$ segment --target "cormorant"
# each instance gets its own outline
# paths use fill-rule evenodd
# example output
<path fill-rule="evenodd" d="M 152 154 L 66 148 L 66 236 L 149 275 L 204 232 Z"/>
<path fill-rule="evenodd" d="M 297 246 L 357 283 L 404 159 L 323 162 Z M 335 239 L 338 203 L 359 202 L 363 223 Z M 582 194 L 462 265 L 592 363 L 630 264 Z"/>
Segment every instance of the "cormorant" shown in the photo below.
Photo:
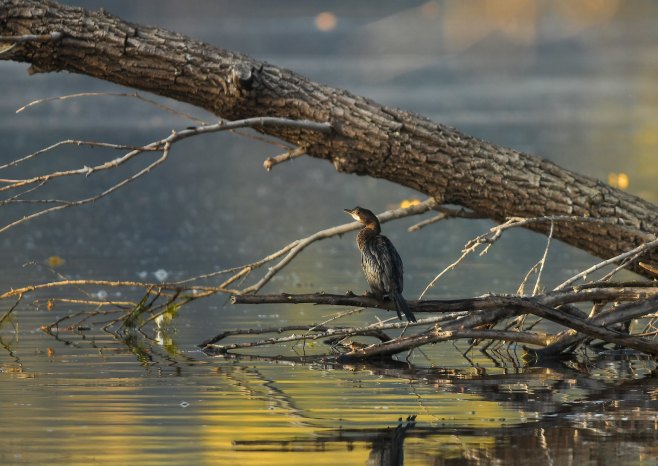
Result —
<path fill-rule="evenodd" d="M 382 234 L 378 218 L 369 210 L 359 207 L 352 208 L 343 210 L 364 226 L 357 235 L 357 245 L 362 254 L 362 268 L 373 295 L 380 299 L 387 297 L 395 302 L 398 317 L 402 321 L 402 312 L 408 321 L 416 322 L 416 318 L 409 308 L 402 295 L 403 287 L 403 266 L 401 258 L 390 240 Z"/>

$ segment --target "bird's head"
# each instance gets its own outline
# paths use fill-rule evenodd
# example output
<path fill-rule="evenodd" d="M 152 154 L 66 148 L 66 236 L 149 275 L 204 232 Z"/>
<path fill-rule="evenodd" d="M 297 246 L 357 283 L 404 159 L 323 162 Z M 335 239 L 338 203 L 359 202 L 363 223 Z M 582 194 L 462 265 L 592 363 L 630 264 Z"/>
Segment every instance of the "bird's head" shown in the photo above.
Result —
<path fill-rule="evenodd" d="M 345 212 L 351 216 L 357 221 L 367 227 L 373 228 L 379 231 L 379 221 L 373 212 L 367 209 L 358 206 L 353 209 L 344 209 Z"/>

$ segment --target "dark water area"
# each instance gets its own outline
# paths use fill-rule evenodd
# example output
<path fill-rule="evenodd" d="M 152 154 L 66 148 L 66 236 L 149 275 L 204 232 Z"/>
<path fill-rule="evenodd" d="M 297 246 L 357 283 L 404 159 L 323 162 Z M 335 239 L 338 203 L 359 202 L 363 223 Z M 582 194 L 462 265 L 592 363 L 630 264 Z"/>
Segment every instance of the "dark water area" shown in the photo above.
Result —
<path fill-rule="evenodd" d="M 40 327 L 83 308 L 72 304 L 43 305 L 50 298 L 135 299 L 130 290 L 101 287 L 86 290 L 56 289 L 29 294 L 0 328 L 0 464 L 387 464 L 403 451 L 408 465 L 570 464 L 577 465 L 658 464 L 658 386 L 655 360 L 630 352 L 581 353 L 574 361 L 531 364 L 519 346 L 501 346 L 488 354 L 468 350 L 467 342 L 437 344 L 388 364 L 343 364 L 299 358 L 302 348 L 291 344 L 235 357 L 208 356 L 198 349 L 198 343 L 226 329 L 321 323 L 339 311 L 334 307 L 302 305 L 234 306 L 223 295 L 192 302 L 153 341 L 136 334 L 117 336 L 95 326 L 83 331 L 43 332 Z M 617 185 L 657 203 L 658 95 L 658 4 L 650 1 L 477 2 L 271 2 L 77 1 L 74 5 L 105 9 L 130 21 L 162 26 L 228 49 L 240 51 L 322 82 L 420 113 L 472 135 L 550 159 L 564 167 Z M 168 161 L 143 178 L 97 203 L 44 216 L 0 234 L 0 293 L 29 284 L 66 279 L 174 281 L 255 261 L 297 238 L 347 221 L 342 209 L 362 204 L 379 213 L 419 194 L 386 181 L 338 174 L 328 162 L 303 157 L 265 172 L 262 162 L 282 149 L 237 134 L 221 133 L 194 138 L 175 145 Z M 15 114 L 16 109 L 36 99 L 81 92 L 132 92 L 111 84 L 68 73 L 28 76 L 25 64 L 0 62 L 0 165 L 66 138 L 136 145 L 157 140 L 191 122 L 127 97 L 89 97 L 45 103 Z M 446 299 L 516 291 L 527 271 L 543 256 L 546 238 L 521 230 L 508 232 L 484 257 L 471 257 L 440 280 L 427 296 Z M 383 225 L 405 262 L 405 295 L 416 298 L 434 276 L 459 256 L 464 243 L 491 227 L 486 220 L 450 220 L 408 234 L 418 216 Z M 352 233 L 313 244 L 262 289 L 262 293 L 365 290 Z M 47 171 L 102 163 L 114 154 L 100 149 L 62 147 L 18 168 L 0 170 L 0 178 L 20 178 Z M 580 251 L 553 241 L 542 278 L 547 290 L 598 260 Z M 154 160 L 149 155 L 112 174 L 59 182 L 47 193 L 54 198 L 84 198 Z M 341 325 L 362 325 L 388 316 L 371 309 L 342 319 Z M 2 206 L 2 223 L 24 216 L 29 205 Z M 157 100 L 212 123 L 213 116 L 177 102 Z M 0 301 L 1 317 L 15 302 Z M 307 351 L 323 351 L 321 341 Z"/>

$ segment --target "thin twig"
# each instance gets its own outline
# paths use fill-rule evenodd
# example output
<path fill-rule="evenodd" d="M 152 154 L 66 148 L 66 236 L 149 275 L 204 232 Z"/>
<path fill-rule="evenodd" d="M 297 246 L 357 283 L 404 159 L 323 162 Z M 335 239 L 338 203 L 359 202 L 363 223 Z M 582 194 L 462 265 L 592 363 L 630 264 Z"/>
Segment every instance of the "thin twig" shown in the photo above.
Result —
<path fill-rule="evenodd" d="M 648 316 L 655 311 L 658 306 L 658 297 L 653 296 L 638 302 L 631 302 L 603 311 L 592 317 L 590 324 L 602 326 L 609 325 L 619 322 L 629 321 L 644 316 Z M 537 352 L 543 355 L 552 355 L 560 353 L 573 348 L 582 342 L 588 336 L 579 334 L 570 328 L 557 334 L 553 339 L 550 345 Z"/>
<path fill-rule="evenodd" d="M 539 262 L 539 269 L 537 273 L 537 277 L 535 285 L 533 289 L 532 295 L 535 295 L 539 293 L 541 282 L 542 273 L 545 265 L 548 253 L 553 235 L 554 229 L 554 222 L 551 220 L 549 233 L 547 238 L 546 245 L 543 255 Z"/>
<path fill-rule="evenodd" d="M 24 295 L 22 293 L 18 295 L 18 296 L 15 303 L 14 304 L 0 319 L 0 326 L 5 322 L 17 307 L 23 298 Z"/>
<path fill-rule="evenodd" d="M 266 159 L 263 163 L 265 170 L 270 171 L 274 166 L 304 155 L 307 149 L 306 146 L 300 146 L 290 150 L 283 154 L 274 157 L 270 157 Z"/>
<path fill-rule="evenodd" d="M 135 150 L 156 151 L 160 149 L 155 148 L 145 149 L 141 147 L 126 145 L 89 141 L 79 140 L 63 140 L 44 148 L 0 166 L 0 170 L 16 166 L 37 156 L 55 149 L 59 147 L 67 145 L 84 146 L 103 148 L 107 148 L 117 150 Z M 14 180 L 15 183 L 18 180 Z"/>
<path fill-rule="evenodd" d="M 70 202 L 41 210 L 23 217 L 0 228 L 0 234 L 13 227 L 33 219 L 56 211 L 75 206 L 79 206 L 92 203 L 108 195 L 143 176 L 159 165 L 165 162 L 168 156 L 171 143 L 167 142 L 165 146 L 161 157 L 138 172 L 96 195 L 88 198 Z"/>
<path fill-rule="evenodd" d="M 16 110 L 16 114 L 20 113 L 29 108 L 43 103 L 55 101 L 60 101 L 83 97 L 101 97 L 105 96 L 114 97 L 126 97 L 138 99 L 152 106 L 201 125 L 207 125 L 205 121 L 181 111 L 172 108 L 161 103 L 145 97 L 136 92 L 130 93 L 89 92 L 83 92 L 74 94 L 44 98 L 35 100 Z"/>
<path fill-rule="evenodd" d="M 231 130 L 244 127 L 285 126 L 321 132 L 329 132 L 331 128 L 330 124 L 304 120 L 292 120 L 275 117 L 258 117 L 228 122 L 220 122 L 216 124 L 189 128 L 177 132 L 173 130 L 171 135 L 166 138 L 153 142 L 135 150 L 129 152 L 123 156 L 94 167 L 85 166 L 81 168 L 61 171 L 22 180 L 18 180 L 6 186 L 0 188 L 0 192 L 9 190 L 62 177 L 83 175 L 87 177 L 96 172 L 115 168 L 125 163 L 145 151 L 162 150 L 162 156 L 150 165 L 106 190 L 94 196 L 84 199 L 62 203 L 58 205 L 32 213 L 12 222 L 0 228 L 0 234 L 11 228 L 46 214 L 74 206 L 78 206 L 94 202 L 146 174 L 166 160 L 171 146 L 176 142 L 193 136 Z"/>
<path fill-rule="evenodd" d="M 524 278 L 519 288 L 519 294 L 523 294 L 526 281 L 529 279 L 530 275 L 536 271 L 537 273 L 535 285 L 531 294 L 534 296 L 538 294 L 540 290 L 541 278 L 553 235 L 554 229 L 554 222 L 551 222 L 548 236 L 542 257 L 529 271 Z M 509 328 L 515 326 L 519 329 L 523 328 L 526 320 L 527 314 L 523 314 L 513 321 L 508 327 Z M 535 327 L 542 319 L 537 319 L 526 329 L 529 330 Z"/>
<path fill-rule="evenodd" d="M 33 305 L 40 305 L 43 301 L 47 302 L 50 307 L 56 303 L 76 304 L 80 305 L 101 307 L 105 306 L 128 307 L 132 307 L 136 304 L 131 301 L 104 301 L 88 299 L 80 299 L 58 298 L 49 298 L 45 300 L 37 299 L 33 301 Z"/>
<path fill-rule="evenodd" d="M 216 287 L 195 286 L 189 287 L 185 287 L 168 283 L 161 283 L 155 284 L 151 283 L 127 281 L 95 280 L 82 279 L 78 280 L 63 280 L 59 281 L 27 286 L 5 292 L 0 294 L 0 300 L 36 291 L 47 289 L 71 286 L 79 287 L 80 286 L 102 286 L 111 287 L 142 288 L 147 289 L 155 287 L 159 287 L 164 290 L 179 291 L 186 291 L 195 292 L 201 295 L 204 293 L 214 292 L 235 293 L 235 290 L 226 290 Z"/>
<path fill-rule="evenodd" d="M 363 335 L 368 335 L 374 331 L 378 332 L 391 329 L 398 329 L 408 326 L 420 326 L 437 323 L 445 320 L 445 316 L 431 318 L 421 319 L 417 322 L 407 323 L 398 321 L 390 323 L 377 323 L 362 327 L 336 327 L 328 328 L 316 325 L 300 328 L 305 333 L 299 334 L 293 334 L 285 337 L 277 338 L 269 338 L 256 341 L 219 345 L 210 342 L 216 342 L 230 335 L 239 335 L 255 333 L 274 333 L 272 332 L 263 332 L 259 330 L 251 330 L 247 333 L 242 331 L 235 331 L 225 332 L 208 340 L 202 344 L 204 348 L 211 348 L 217 351 L 222 352 L 235 349 L 284 343 L 305 340 L 316 340 L 324 338 L 335 338 L 348 335 L 352 336 Z M 312 327 L 316 328 L 317 333 L 309 334 Z M 279 334 L 281 329 L 275 330 Z M 299 328 L 295 326 L 295 330 Z"/>
<path fill-rule="evenodd" d="M 596 264 L 585 270 L 573 276 L 555 288 L 553 290 L 561 290 L 566 288 L 580 279 L 584 279 L 589 275 L 594 272 L 609 265 L 625 259 L 632 256 L 639 256 L 657 247 L 658 247 L 658 239 L 653 239 L 655 240 L 640 245 L 633 249 Z"/>
<path fill-rule="evenodd" d="M 425 227 L 445 219 L 456 218 L 481 219 L 485 217 L 475 212 L 467 210 L 463 208 L 457 209 L 453 209 L 443 206 L 437 206 L 432 210 L 438 211 L 439 214 L 426 220 L 417 223 L 411 226 L 406 230 L 409 232 L 415 232 Z"/>
<path fill-rule="evenodd" d="M 420 294 L 419 299 L 422 299 L 425 295 L 435 284 L 439 279 L 449 271 L 454 269 L 459 264 L 470 254 L 476 251 L 482 246 L 485 248 L 480 252 L 480 256 L 486 254 L 491 246 L 499 239 L 504 231 L 511 228 L 521 227 L 525 227 L 532 224 L 545 223 L 555 224 L 560 222 L 577 223 L 593 223 L 616 224 L 616 220 L 612 218 L 598 218 L 574 216 L 546 216 L 544 217 L 536 217 L 530 218 L 512 217 L 502 224 L 494 226 L 484 233 L 471 240 L 466 243 L 459 258 L 445 268 L 437 275 L 433 278 Z"/>

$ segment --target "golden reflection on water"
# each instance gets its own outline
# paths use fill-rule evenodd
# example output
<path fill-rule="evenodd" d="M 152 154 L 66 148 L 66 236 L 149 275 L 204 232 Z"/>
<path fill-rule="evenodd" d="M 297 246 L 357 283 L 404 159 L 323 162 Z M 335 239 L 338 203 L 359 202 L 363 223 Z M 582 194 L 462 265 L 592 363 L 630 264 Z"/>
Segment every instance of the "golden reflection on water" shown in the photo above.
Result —
<path fill-rule="evenodd" d="M 337 456 L 318 452 L 341 454 L 345 464 L 365 464 L 374 444 L 357 436 L 348 442 L 327 433 L 342 429 L 359 433 L 395 427 L 399 419 L 417 414 L 417 422 L 426 425 L 494 428 L 521 420 L 518 411 L 454 388 L 447 380 L 436 384 L 414 382 L 365 370 L 349 371 L 301 365 L 221 363 L 192 367 L 180 377 L 164 371 L 160 377 L 140 375 L 130 357 L 135 355 L 117 352 L 100 360 L 64 348 L 48 363 L 43 356 L 38 376 L 27 378 L 21 373 L 9 374 L 4 363 L 2 377 L 13 379 L 13 384 L 1 386 L 4 425 L 0 427 L 0 451 L 23 461 L 56 464 L 128 464 L 136 460 L 140 463 L 203 464 L 334 464 Z M 432 440 L 435 450 L 455 442 L 448 436 Z M 90 378 L 84 371 L 93 368 L 106 378 Z M 492 443 L 494 439 L 468 439 L 469 443 Z M 414 439 L 408 445 L 422 445 L 425 441 Z"/>
<path fill-rule="evenodd" d="M 34 463 L 65 464 L 315 464 L 361 464 L 385 454 L 398 425 L 409 426 L 410 415 L 416 418 L 400 438 L 405 452 L 405 464 L 427 464 L 437 458 L 472 456 L 482 463 L 510 452 L 504 449 L 497 453 L 503 429 L 518 430 L 518 440 L 526 449 L 541 449 L 569 435 L 569 442 L 577 442 L 581 431 L 605 435 L 651 435 L 658 423 L 651 408 L 637 409 L 638 392 L 655 393 L 655 381 L 628 379 L 628 374 L 645 375 L 652 366 L 641 360 L 631 365 L 612 362 L 601 365 L 598 377 L 586 376 L 578 367 L 532 368 L 516 371 L 504 367 L 483 370 L 484 358 L 471 355 L 480 369 L 470 368 L 462 358 L 462 369 L 456 369 L 455 351 L 449 343 L 432 347 L 452 368 L 412 368 L 405 364 L 351 365 L 206 357 L 201 354 L 158 354 L 159 348 L 132 339 L 113 340 L 89 333 L 60 346 L 53 357 L 42 351 L 26 354 L 16 352 L 13 360 L 5 351 L 0 362 L 0 392 L 4 422 L 0 424 L 0 459 L 7 464 L 17 460 Z M 562 432 L 549 413 L 570 402 L 574 407 L 560 416 L 574 424 Z M 28 349 L 54 343 L 48 336 L 37 333 L 24 342 Z M 127 340 L 140 345 L 140 352 L 124 347 Z M 591 403 L 586 400 L 593 389 L 602 392 Z M 627 379 L 621 386 L 607 381 Z M 92 346 L 101 351 L 90 352 Z"/>
<path fill-rule="evenodd" d="M 202 439 L 222 461 L 235 461 L 238 457 L 233 450 L 250 452 L 248 457 L 240 457 L 243 464 L 330 464 L 336 461 L 333 455 L 317 455 L 317 451 L 342 451 L 341 458 L 349 457 L 348 464 L 364 464 L 372 447 L 365 442 L 353 442 L 348 445 L 330 440 L 316 443 L 313 439 L 327 429 L 335 429 L 337 425 L 349 429 L 360 429 L 394 427 L 398 419 L 419 411 L 417 422 L 478 426 L 483 427 L 501 426 L 501 418 L 518 421 L 518 413 L 496 404 L 482 401 L 479 397 L 466 394 L 456 395 L 437 391 L 431 386 L 414 387 L 409 381 L 384 379 L 364 372 L 353 373 L 291 366 L 285 373 L 271 368 L 218 370 L 218 376 L 243 395 L 239 400 L 212 399 L 204 408 Z M 268 377 L 278 377 L 273 385 Z M 434 441 L 436 447 L 442 443 L 440 439 Z M 226 405 L 227 401 L 233 405 L 230 409 Z"/>

